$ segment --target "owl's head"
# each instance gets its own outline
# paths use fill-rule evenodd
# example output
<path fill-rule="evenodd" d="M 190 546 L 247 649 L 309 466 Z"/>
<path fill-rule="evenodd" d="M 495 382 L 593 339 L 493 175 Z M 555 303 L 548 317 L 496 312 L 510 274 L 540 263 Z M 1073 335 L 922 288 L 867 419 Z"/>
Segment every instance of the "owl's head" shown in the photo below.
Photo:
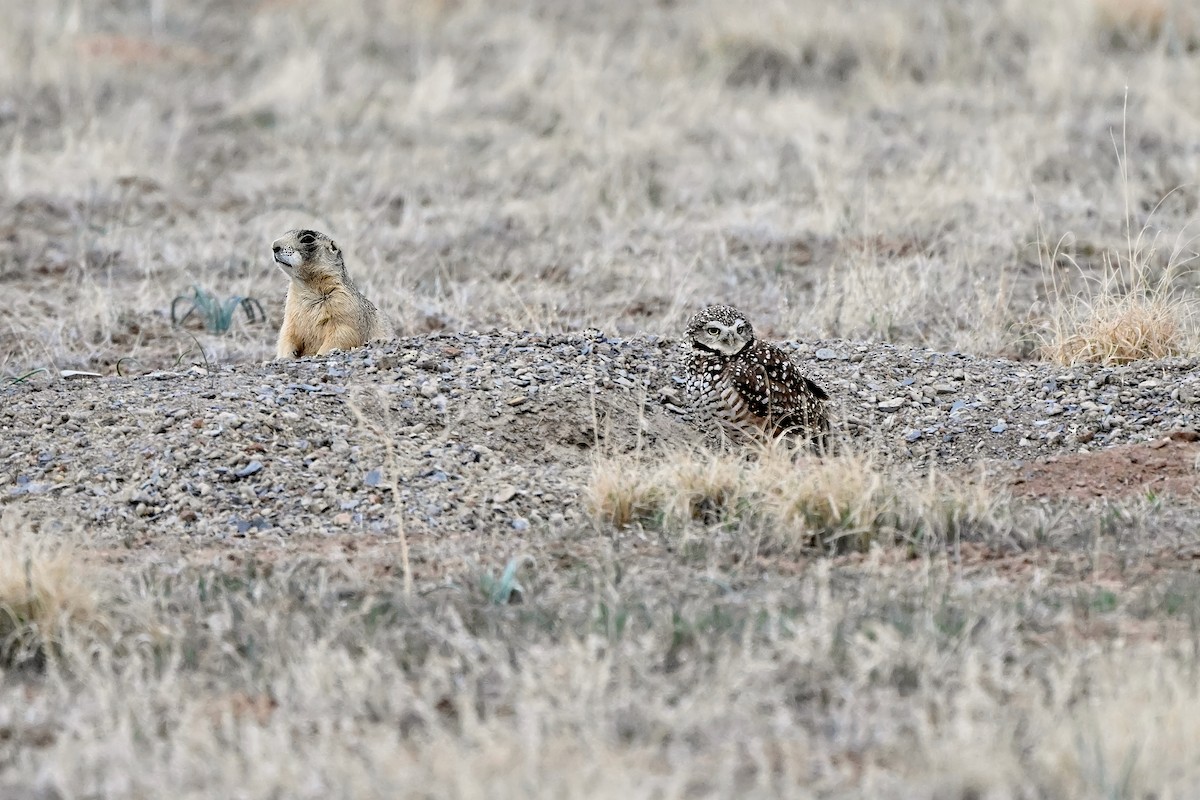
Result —
<path fill-rule="evenodd" d="M 729 356 L 734 356 L 755 339 L 750 321 L 739 311 L 729 305 L 714 305 L 704 309 L 693 316 L 687 325 L 687 335 L 692 341 L 695 347 Z"/>

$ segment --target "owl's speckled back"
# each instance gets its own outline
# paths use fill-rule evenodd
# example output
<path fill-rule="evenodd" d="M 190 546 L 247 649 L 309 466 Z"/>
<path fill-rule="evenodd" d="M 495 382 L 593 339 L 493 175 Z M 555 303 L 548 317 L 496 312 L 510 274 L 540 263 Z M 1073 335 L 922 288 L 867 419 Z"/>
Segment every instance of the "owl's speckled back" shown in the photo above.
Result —
<path fill-rule="evenodd" d="M 691 407 L 700 424 L 717 428 L 731 437 L 755 440 L 786 435 L 808 438 L 820 452 L 827 446 L 829 429 L 827 394 L 820 386 L 804 376 L 786 352 L 774 345 L 756 338 L 745 316 L 728 306 L 712 306 L 700 312 L 689 322 L 688 331 L 694 350 L 685 363 L 686 387 Z"/>

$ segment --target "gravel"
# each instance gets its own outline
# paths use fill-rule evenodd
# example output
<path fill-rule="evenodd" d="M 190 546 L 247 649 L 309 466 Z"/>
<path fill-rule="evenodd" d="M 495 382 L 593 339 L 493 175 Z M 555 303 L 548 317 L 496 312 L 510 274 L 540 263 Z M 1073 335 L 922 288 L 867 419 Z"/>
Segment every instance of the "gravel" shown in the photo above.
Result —
<path fill-rule="evenodd" d="M 680 344 L 654 337 L 619 340 L 591 331 L 564 335 L 493 332 L 412 337 L 319 359 L 155 373 L 134 378 L 74 379 L 6 388 L 0 419 L 0 508 L 48 523 L 78 520 L 102 537 L 165 533 L 220 538 L 394 532 L 396 489 L 407 530 L 435 534 L 483 531 L 517 537 L 529 529 L 577 529 L 587 518 L 581 499 L 593 457 L 698 438 L 681 412 Z M 800 365 L 833 396 L 839 437 L 893 462 L 955 470 L 986 459 L 1020 460 L 1150 439 L 1197 424 L 1197 360 L 1175 359 L 1104 368 L 1021 363 L 897 346 L 833 340 L 789 345 Z"/>

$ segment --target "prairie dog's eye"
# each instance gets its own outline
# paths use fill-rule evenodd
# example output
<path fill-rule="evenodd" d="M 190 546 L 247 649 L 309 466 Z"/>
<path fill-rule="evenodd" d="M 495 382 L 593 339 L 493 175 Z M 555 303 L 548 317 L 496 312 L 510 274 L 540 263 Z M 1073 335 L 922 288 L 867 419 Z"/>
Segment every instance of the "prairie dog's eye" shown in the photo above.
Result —
<path fill-rule="evenodd" d="M 716 336 L 720 334 L 721 330 L 719 326 L 714 324 L 707 326 L 706 331 L 709 335 Z"/>
<path fill-rule="evenodd" d="M 301 244 L 308 245 L 313 244 L 316 240 L 315 236 L 310 233 L 306 233 L 301 236 L 299 240 Z"/>

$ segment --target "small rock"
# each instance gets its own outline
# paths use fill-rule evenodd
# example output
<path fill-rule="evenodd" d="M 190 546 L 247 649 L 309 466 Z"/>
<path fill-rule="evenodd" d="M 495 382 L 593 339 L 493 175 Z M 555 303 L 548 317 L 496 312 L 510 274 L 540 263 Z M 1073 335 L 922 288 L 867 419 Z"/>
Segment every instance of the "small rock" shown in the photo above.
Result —
<path fill-rule="evenodd" d="M 507 503 L 515 497 L 518 493 L 517 487 L 510 485 L 502 485 L 496 493 L 493 498 L 494 503 L 499 504 Z"/>
<path fill-rule="evenodd" d="M 815 353 L 816 359 L 823 361 L 833 360 L 837 358 L 837 354 L 830 348 L 819 348 Z"/>
<path fill-rule="evenodd" d="M 527 398 L 523 396 L 517 396 L 515 397 L 509 398 L 506 402 L 508 406 L 513 407 L 520 406 L 526 402 Z"/>
<path fill-rule="evenodd" d="M 905 435 L 905 441 L 909 443 L 915 442 L 921 438 L 922 434 L 920 430 L 913 429 L 908 431 Z"/>
<path fill-rule="evenodd" d="M 937 394 L 949 394 L 954 393 L 958 390 L 952 384 L 936 384 L 933 388 Z"/>
<path fill-rule="evenodd" d="M 262 463 L 257 460 L 253 460 L 243 467 L 234 471 L 235 477 L 242 479 L 254 475 L 264 468 Z"/>
<path fill-rule="evenodd" d="M 524 531 L 528 529 L 530 525 L 529 521 L 522 517 L 516 517 L 511 522 L 511 526 L 518 531 Z"/>
<path fill-rule="evenodd" d="M 898 410 L 904 406 L 906 399 L 898 397 L 879 402 L 878 405 L 878 410 L 886 412 L 893 412 Z"/>
<path fill-rule="evenodd" d="M 237 415 L 230 412 L 222 412 L 217 415 L 217 422 L 221 427 L 238 428 L 242 426 L 243 422 Z"/>
<path fill-rule="evenodd" d="M 352 515 L 348 512 L 342 512 L 335 515 L 332 520 L 335 525 L 342 526 L 346 526 L 350 525 L 353 519 Z"/>
<path fill-rule="evenodd" d="M 1007 429 L 1007 425 L 1005 421 L 1001 419 L 997 421 L 995 425 L 990 428 L 991 432 L 998 434 L 1004 433 Z"/>

